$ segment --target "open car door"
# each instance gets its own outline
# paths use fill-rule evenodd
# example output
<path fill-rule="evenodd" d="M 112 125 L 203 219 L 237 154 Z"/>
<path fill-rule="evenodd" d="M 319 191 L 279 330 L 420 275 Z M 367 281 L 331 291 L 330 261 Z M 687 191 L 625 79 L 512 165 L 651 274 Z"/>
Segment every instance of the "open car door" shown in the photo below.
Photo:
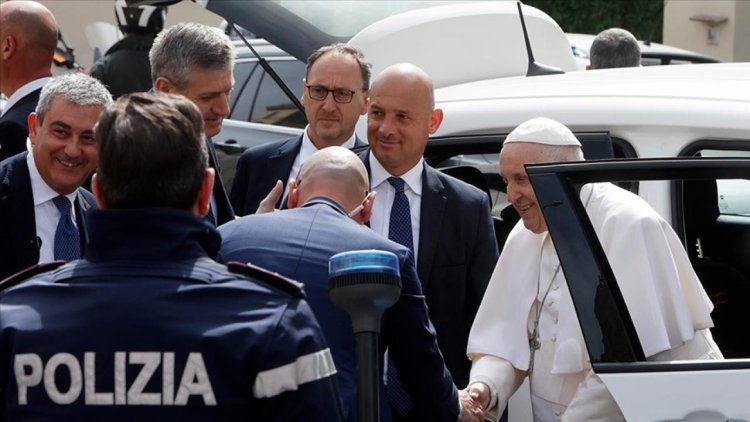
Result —
<path fill-rule="evenodd" d="M 614 273 L 578 195 L 582 185 L 593 182 L 688 180 L 750 179 L 750 159 L 693 158 L 689 159 L 627 160 L 531 165 L 526 167 L 558 254 L 576 310 L 593 369 L 607 386 L 628 421 L 730 421 L 750 420 L 750 359 L 732 359 L 718 361 L 647 362 L 629 312 L 618 286 L 618 274 Z M 749 319 L 734 322 L 736 336 L 750 336 Z"/>

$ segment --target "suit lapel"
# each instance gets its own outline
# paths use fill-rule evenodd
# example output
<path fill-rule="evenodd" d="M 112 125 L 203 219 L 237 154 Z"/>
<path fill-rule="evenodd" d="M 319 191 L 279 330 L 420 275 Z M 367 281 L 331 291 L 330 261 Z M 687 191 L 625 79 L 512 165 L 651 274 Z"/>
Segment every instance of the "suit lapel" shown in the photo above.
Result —
<path fill-rule="evenodd" d="M 39 96 L 40 96 L 41 88 L 33 91 L 25 96 L 21 98 L 14 104 L 6 110 L 3 116 L 11 115 L 14 110 L 26 107 L 29 107 L 29 105 L 33 105 L 32 110 L 38 102 Z"/>
<path fill-rule="evenodd" d="M 420 226 L 419 241 L 418 272 L 419 277 L 425 289 L 427 281 L 430 280 L 431 272 L 441 230 L 442 222 L 447 200 L 443 193 L 444 187 L 438 176 L 437 171 L 425 163 L 423 175 L 422 199 L 420 215 Z"/>
<path fill-rule="evenodd" d="M 36 264 L 39 260 L 39 244 L 36 234 L 34 204 L 29 173 L 26 161 L 27 153 L 10 159 L 14 162 L 5 179 L 2 183 L 4 193 L 0 199 L 5 209 L 3 213 L 6 219 L 10 240 L 9 244 L 19 246 L 14 248 L 17 261 L 24 267 Z"/>
<path fill-rule="evenodd" d="M 92 201 L 93 198 L 87 197 L 81 189 L 79 189 L 74 202 L 76 217 L 76 222 L 79 232 L 81 251 L 81 255 L 82 257 L 89 239 L 85 215 L 91 209 L 96 208 L 95 202 Z"/>
<path fill-rule="evenodd" d="M 206 141 L 209 158 L 209 167 L 215 168 L 215 180 L 212 193 L 213 195 L 213 201 L 216 206 L 212 213 L 217 226 L 234 219 L 234 213 L 221 177 L 222 170 L 216 154 L 212 139 L 207 137 Z"/>
<path fill-rule="evenodd" d="M 276 180 L 283 180 L 286 190 L 286 183 L 290 175 L 295 159 L 299 153 L 302 143 L 302 134 L 292 142 L 284 142 L 279 148 L 276 154 L 269 156 L 268 163 L 267 181 L 263 183 L 273 186 Z M 285 193 L 279 200 L 276 205 L 277 209 L 286 209 L 286 198 L 288 194 L 285 190 Z"/>

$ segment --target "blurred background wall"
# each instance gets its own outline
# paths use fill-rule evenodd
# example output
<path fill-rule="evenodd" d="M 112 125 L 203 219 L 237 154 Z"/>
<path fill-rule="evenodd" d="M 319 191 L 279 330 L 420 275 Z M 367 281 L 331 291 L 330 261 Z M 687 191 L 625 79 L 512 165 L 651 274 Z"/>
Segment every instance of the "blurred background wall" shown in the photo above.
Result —
<path fill-rule="evenodd" d="M 96 21 L 107 22 L 117 26 L 115 16 L 113 0 L 38 0 L 43 4 L 54 14 L 67 44 L 74 49 L 74 53 L 79 64 L 85 68 L 90 68 L 93 63 L 93 51 L 86 38 L 84 31 L 87 24 Z M 213 26 L 218 26 L 222 19 L 204 9 L 199 4 L 192 2 L 184 1 L 168 7 L 166 27 L 182 22 L 198 22 Z"/>

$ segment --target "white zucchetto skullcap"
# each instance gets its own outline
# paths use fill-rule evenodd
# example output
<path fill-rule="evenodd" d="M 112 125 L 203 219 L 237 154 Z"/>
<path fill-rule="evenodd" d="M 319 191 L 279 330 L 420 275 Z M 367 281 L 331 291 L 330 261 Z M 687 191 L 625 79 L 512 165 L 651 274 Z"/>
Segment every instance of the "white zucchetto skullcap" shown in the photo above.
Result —
<path fill-rule="evenodd" d="M 506 138 L 504 143 L 522 142 L 558 146 L 576 146 L 581 147 L 581 144 L 569 128 L 562 124 L 549 118 L 542 117 L 538 117 L 526 121 L 517 126 Z"/>

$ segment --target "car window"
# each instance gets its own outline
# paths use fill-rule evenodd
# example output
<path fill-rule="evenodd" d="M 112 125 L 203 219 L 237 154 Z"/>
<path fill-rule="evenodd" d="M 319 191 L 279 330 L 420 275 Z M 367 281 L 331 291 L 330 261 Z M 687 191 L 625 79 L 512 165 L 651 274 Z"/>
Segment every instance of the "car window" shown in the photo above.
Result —
<path fill-rule="evenodd" d="M 292 102 L 269 74 L 264 71 L 256 95 L 249 121 L 259 123 L 302 128 L 306 126 L 306 120 L 303 114 L 297 110 Z M 305 75 L 306 65 L 296 60 L 276 60 L 268 62 L 271 66 L 294 94 L 297 98 L 301 98 L 302 80 Z"/>
<path fill-rule="evenodd" d="M 257 61 L 246 61 L 236 63 L 234 71 L 235 85 L 230 100 L 231 112 L 229 118 L 234 120 L 247 121 L 249 118 L 258 84 L 260 80 L 260 72 L 256 72 L 256 68 L 259 68 Z"/>
<path fill-rule="evenodd" d="M 727 180 L 717 180 L 716 185 L 717 196 L 713 199 L 717 202 L 720 215 L 741 216 L 750 216 L 750 181 L 742 179 L 731 179 Z M 736 150 L 715 150 L 708 149 L 700 151 L 700 155 L 704 157 L 718 157 L 722 156 L 727 157 L 750 157 L 750 151 Z"/>

